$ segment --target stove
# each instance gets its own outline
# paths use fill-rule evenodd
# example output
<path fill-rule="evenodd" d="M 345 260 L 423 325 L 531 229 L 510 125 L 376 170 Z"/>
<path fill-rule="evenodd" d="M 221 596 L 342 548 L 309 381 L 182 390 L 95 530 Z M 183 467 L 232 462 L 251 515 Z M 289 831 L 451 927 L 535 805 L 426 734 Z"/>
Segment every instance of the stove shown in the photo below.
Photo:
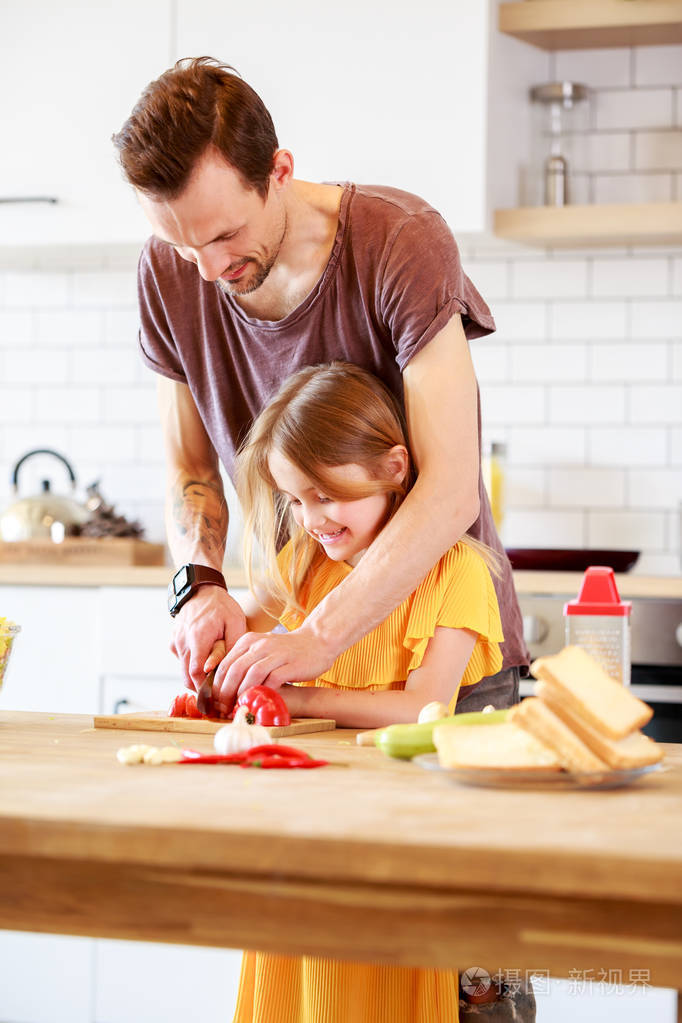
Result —
<path fill-rule="evenodd" d="M 652 706 L 654 719 L 642 730 L 658 741 L 682 743 L 682 597 L 654 596 L 636 596 L 628 592 L 627 586 L 622 586 L 620 596 L 632 602 L 631 623 L 631 692 Z M 517 579 L 517 591 L 523 617 L 524 637 L 533 658 L 557 653 L 565 644 L 565 621 L 562 610 L 567 599 L 573 599 L 577 594 L 581 577 L 577 576 L 576 592 L 548 593 L 532 593 L 532 585 Z M 532 677 L 521 681 L 520 692 L 522 697 L 532 695 L 534 682 Z"/>

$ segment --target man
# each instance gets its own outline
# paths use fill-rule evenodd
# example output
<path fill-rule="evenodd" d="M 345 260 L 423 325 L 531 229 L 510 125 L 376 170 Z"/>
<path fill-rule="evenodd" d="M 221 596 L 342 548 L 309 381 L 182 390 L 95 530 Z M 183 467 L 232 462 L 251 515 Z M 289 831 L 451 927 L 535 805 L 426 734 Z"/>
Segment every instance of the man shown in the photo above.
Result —
<path fill-rule="evenodd" d="M 528 662 L 510 568 L 495 530 L 480 474 L 478 393 L 467 341 L 495 330 L 489 310 L 462 270 L 454 239 L 440 216 L 421 199 L 391 188 L 307 183 L 294 178 L 292 153 L 280 148 L 270 115 L 255 92 L 232 70 L 208 58 L 180 62 L 148 87 L 115 140 L 122 166 L 154 231 L 142 254 L 139 269 L 142 357 L 157 374 L 169 476 L 167 522 L 169 546 L 179 571 L 174 583 L 176 620 L 173 648 L 195 688 L 218 662 L 212 693 L 228 705 L 240 689 L 263 682 L 273 686 L 317 676 L 408 596 L 447 549 L 467 530 L 501 552 L 503 568 L 496 585 L 505 635 L 503 672 L 476 685 L 461 705 L 465 710 L 508 705 L 517 699 L 519 672 Z M 302 366 L 335 360 L 352 361 L 379 375 L 404 401 L 419 477 L 407 499 L 348 578 L 325 598 L 297 631 L 287 634 L 246 634 L 242 610 L 226 591 L 221 573 L 228 521 L 219 471 L 219 457 L 230 474 L 236 449 L 254 417 L 283 378 Z M 226 657 L 210 651 L 223 640 Z"/>

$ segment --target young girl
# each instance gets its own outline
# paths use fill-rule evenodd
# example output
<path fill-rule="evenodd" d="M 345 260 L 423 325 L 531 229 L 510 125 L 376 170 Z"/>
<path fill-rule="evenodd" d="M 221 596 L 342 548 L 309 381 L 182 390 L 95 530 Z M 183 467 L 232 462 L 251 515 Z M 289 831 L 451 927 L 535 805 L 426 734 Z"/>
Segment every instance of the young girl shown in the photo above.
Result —
<path fill-rule="evenodd" d="M 337 363 L 303 370 L 291 377 L 255 422 L 238 459 L 238 490 L 245 513 L 246 563 L 252 590 L 261 600 L 245 610 L 252 631 L 266 631 L 279 622 L 291 631 L 356 566 L 368 547 L 399 506 L 415 480 L 401 410 L 392 395 L 375 377 L 352 365 Z M 410 597 L 381 624 L 339 657 L 321 677 L 280 688 L 293 716 L 333 717 L 339 725 L 362 728 L 416 720 L 422 706 L 436 699 L 454 709 L 460 689 L 500 670 L 502 633 L 496 598 L 486 561 L 491 553 L 467 536 L 446 553 Z M 458 1018 L 458 980 L 456 971 L 335 962 L 308 956 L 299 958 L 255 952 L 245 952 L 235 1023 L 450 1023 Z M 256 574 L 258 557 L 265 563 L 265 573 Z M 287 542 L 277 555 L 278 538 Z"/>

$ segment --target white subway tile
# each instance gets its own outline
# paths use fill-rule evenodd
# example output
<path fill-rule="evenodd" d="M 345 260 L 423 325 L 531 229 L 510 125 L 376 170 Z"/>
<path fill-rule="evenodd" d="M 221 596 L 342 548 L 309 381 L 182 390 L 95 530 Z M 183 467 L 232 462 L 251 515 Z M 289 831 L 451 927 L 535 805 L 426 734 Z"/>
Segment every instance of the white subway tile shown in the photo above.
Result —
<path fill-rule="evenodd" d="M 510 346 L 495 345 L 486 340 L 483 344 L 477 341 L 471 344 L 471 355 L 477 377 L 481 383 L 499 382 L 508 379 L 509 369 Z M 148 375 L 148 369 L 140 364 L 143 372 Z"/>
<path fill-rule="evenodd" d="M 32 388 L 23 387 L 19 388 L 14 385 L 4 385 L 0 386 L 0 421 L 3 425 L 3 432 L 7 428 L 4 424 L 12 425 L 16 423 L 30 423 L 34 416 L 34 393 Z"/>
<path fill-rule="evenodd" d="M 682 500 L 682 474 L 678 469 L 670 468 L 653 469 L 631 469 L 627 474 L 627 507 L 642 509 L 655 509 L 676 510 Z"/>
<path fill-rule="evenodd" d="M 647 513 L 621 510 L 589 511 L 587 515 L 588 546 L 596 548 L 609 549 L 640 550 L 644 548 L 651 550 L 663 550 L 665 542 L 665 516 L 658 512 Z"/>
<path fill-rule="evenodd" d="M 673 427 L 670 431 L 670 460 L 673 465 L 678 466 L 682 466 L 682 427 Z"/>
<path fill-rule="evenodd" d="M 668 46 L 638 46 L 633 48 L 634 64 L 634 84 L 638 86 L 645 86 L 670 85 L 675 84 L 682 85 L 682 46 L 678 45 Z"/>
<path fill-rule="evenodd" d="M 633 338 L 666 338 L 677 339 L 682 336 L 682 298 L 666 301 L 633 301 L 631 311 L 631 333 Z"/>
<path fill-rule="evenodd" d="M 497 339 L 501 341 L 530 340 L 545 340 L 547 335 L 547 320 L 546 305 L 541 302 L 521 302 L 502 301 L 494 303 L 492 311 L 497 327 Z"/>
<path fill-rule="evenodd" d="M 593 201 L 598 204 L 659 202 L 670 201 L 673 197 L 673 176 L 669 173 L 652 173 L 643 174 L 626 173 L 620 174 L 595 174 L 593 180 Z"/>
<path fill-rule="evenodd" d="M 682 295 L 682 258 L 677 258 L 673 260 L 673 271 L 672 288 L 673 294 Z"/>
<path fill-rule="evenodd" d="M 505 502 L 507 509 L 516 509 L 543 506 L 546 502 L 546 469 L 526 468 L 515 465 L 508 465 L 505 474 Z"/>
<path fill-rule="evenodd" d="M 484 299 L 488 302 L 492 299 L 505 298 L 509 297 L 509 285 L 508 281 L 509 273 L 508 263 L 504 261 L 478 261 L 470 260 L 465 267 L 465 272 Z"/>
<path fill-rule="evenodd" d="M 121 506 L 120 514 L 124 514 L 128 519 L 140 522 L 144 529 L 144 539 L 153 543 L 166 543 L 166 536 L 164 516 L 164 506 L 162 501 L 126 501 Z M 166 564 L 171 565 L 170 553 L 166 550 Z M 169 579 L 171 574 L 169 570 Z"/>
<path fill-rule="evenodd" d="M 663 296 L 668 294 L 669 266 L 667 259 L 657 259 L 617 258 L 597 258 L 593 261 L 592 272 L 592 292 L 597 297 Z"/>
<path fill-rule="evenodd" d="M 631 389 L 630 404 L 630 415 L 632 423 L 663 424 L 667 423 L 674 425 L 682 422 L 682 385 L 633 385 Z"/>
<path fill-rule="evenodd" d="M 512 292 L 514 296 L 521 299 L 554 297 L 558 298 L 569 297 L 581 298 L 587 295 L 587 264 L 581 260 L 559 259 L 545 259 L 518 261 L 512 267 Z"/>
<path fill-rule="evenodd" d="M 630 169 L 631 153 L 631 134 L 623 132 L 595 132 L 589 134 L 585 140 L 587 167 L 580 167 L 581 170 L 588 170 L 594 173 L 625 170 Z"/>
<path fill-rule="evenodd" d="M 68 457 L 71 451 L 71 432 L 69 426 L 57 426 L 51 423 L 49 427 L 36 423 L 31 415 L 31 422 L 22 422 L 3 425 L 2 434 L 5 446 L 5 453 L 13 465 L 28 451 L 39 448 L 50 448 L 64 454 Z M 23 483 L 21 489 L 24 493 Z"/>
<path fill-rule="evenodd" d="M 58 387 L 47 387 L 42 386 L 34 388 L 35 406 L 35 422 L 43 424 L 94 423 L 99 422 L 101 415 L 101 394 L 98 388 L 64 386 Z"/>
<path fill-rule="evenodd" d="M 574 169 L 570 174 L 567 192 L 568 200 L 570 203 L 578 205 L 586 205 L 592 202 L 592 176 L 588 173 L 579 173 Z"/>
<path fill-rule="evenodd" d="M 546 508 L 534 510 L 510 510 L 503 521 L 503 539 L 506 548 L 581 548 L 585 545 L 584 524 L 584 513 L 580 511 L 551 510 Z"/>
<path fill-rule="evenodd" d="M 586 380 L 587 364 L 587 345 L 556 343 L 554 344 L 515 344 L 509 348 L 511 367 L 511 379 L 515 381 L 542 382 L 550 383 L 555 380 L 572 381 Z"/>
<path fill-rule="evenodd" d="M 10 383 L 31 385 L 46 384 L 57 385 L 68 381 L 71 362 L 71 353 L 67 351 L 58 351 L 41 349 L 23 348 L 8 354 L 5 368 L 4 381 Z"/>
<path fill-rule="evenodd" d="M 639 89 L 607 89 L 596 91 L 594 100 L 595 124 L 598 130 L 651 128 L 663 127 L 672 124 L 673 112 L 673 88 L 641 88 Z"/>
<path fill-rule="evenodd" d="M 578 426 L 566 427 L 547 426 L 540 430 L 536 428 L 514 427 L 509 430 L 508 437 L 509 442 L 508 459 L 513 465 L 532 466 L 549 466 L 565 464 L 575 465 L 584 462 L 586 451 L 586 429 Z"/>
<path fill-rule="evenodd" d="M 623 339 L 627 332 L 627 313 L 628 307 L 626 301 L 593 301 L 585 302 L 551 302 L 549 314 L 549 335 L 552 340 L 604 339 L 608 338 Z"/>
<path fill-rule="evenodd" d="M 135 272 L 117 271 L 94 271 L 92 272 L 78 272 L 74 274 L 74 304 L 78 306 L 124 306 L 137 307 L 137 293 L 136 276 Z"/>
<path fill-rule="evenodd" d="M 104 314 L 104 339 L 107 344 L 133 346 L 136 350 L 140 326 L 139 314 L 136 308 L 105 309 Z"/>
<path fill-rule="evenodd" d="M 590 465 L 614 467 L 664 466 L 667 461 L 667 430 L 663 427 L 635 426 L 602 427 L 595 426 L 589 428 L 587 441 L 588 461 Z"/>
<path fill-rule="evenodd" d="M 163 501 L 165 490 L 165 469 L 162 463 L 139 463 L 124 465 L 111 463 L 102 467 L 102 486 L 108 500 L 116 506 L 118 512 L 119 505 L 124 506 L 126 502 L 152 501 Z"/>
<path fill-rule="evenodd" d="M 529 386 L 486 384 L 481 386 L 481 406 L 483 422 L 488 426 L 498 424 L 503 426 L 533 423 L 537 424 L 545 422 L 545 395 L 544 388 L 540 386 Z"/>
<path fill-rule="evenodd" d="M 160 423 L 161 422 L 145 425 L 139 425 L 135 427 L 135 442 L 136 458 L 143 462 L 154 462 L 164 459 L 164 450 L 162 433 Z"/>
<path fill-rule="evenodd" d="M 624 470 L 565 466 L 560 468 L 549 468 L 549 504 L 556 507 L 573 508 L 617 508 L 625 503 L 625 474 Z"/>
<path fill-rule="evenodd" d="M 637 132 L 634 137 L 634 161 L 635 169 L 640 171 L 655 170 L 679 170 L 682 166 L 682 133 L 677 129 L 671 129 L 666 131 L 646 132 Z"/>
<path fill-rule="evenodd" d="M 158 421 L 158 412 L 155 388 L 152 381 L 151 386 L 120 387 L 120 386 L 106 388 L 103 393 L 103 405 L 102 420 L 108 424 L 120 423 L 125 424 L 154 423 Z"/>
<path fill-rule="evenodd" d="M 135 428 L 131 426 L 118 426 L 114 427 L 95 424 L 80 429 L 73 428 L 70 449 L 73 458 L 79 462 L 102 463 L 106 462 L 121 463 L 133 463 L 139 456 L 136 443 Z"/>
<path fill-rule="evenodd" d="M 0 347 L 9 347 L 14 348 L 20 345 L 27 345 L 31 343 L 33 338 L 33 313 L 27 310 L 16 311 L 0 309 Z"/>
<path fill-rule="evenodd" d="M 5 307 L 41 308 L 66 306 L 70 302 L 71 282 L 70 275 L 66 273 L 57 273 L 29 271 L 25 272 L 9 272 L 4 275 L 5 281 Z"/>
<path fill-rule="evenodd" d="M 626 398 L 625 387 L 621 385 L 607 386 L 589 385 L 555 385 L 548 388 L 549 421 L 554 424 L 571 424 L 577 421 L 585 424 L 604 423 L 610 424 L 621 423 L 625 421 Z"/>
<path fill-rule="evenodd" d="M 682 565 L 682 559 L 677 551 L 660 554 L 642 552 L 630 574 L 642 576 L 679 576 Z"/>
<path fill-rule="evenodd" d="M 72 377 L 73 381 L 80 384 L 99 384 L 109 386 L 123 384 L 131 384 L 135 383 L 138 360 L 134 351 L 106 348 L 78 352 L 73 364 Z"/>
<path fill-rule="evenodd" d="M 99 343 L 102 338 L 102 315 L 100 311 L 68 308 L 64 309 L 45 311 L 39 310 L 36 314 L 36 330 L 37 344 L 67 346 L 78 348 Z"/>
<path fill-rule="evenodd" d="M 671 344 L 671 358 L 672 362 L 671 371 L 671 377 L 672 381 L 682 381 L 682 341 L 677 341 Z"/>
<path fill-rule="evenodd" d="M 556 80 L 566 80 L 584 84 L 591 88 L 626 86 L 631 85 L 630 60 L 630 48 L 602 48 L 583 50 L 559 50 L 554 53 Z"/>
<path fill-rule="evenodd" d="M 602 344 L 594 342 L 589 349 L 589 357 L 590 363 L 588 371 L 589 378 L 594 381 L 665 381 L 668 375 L 668 344 L 660 342 L 638 343 L 618 342 Z"/>

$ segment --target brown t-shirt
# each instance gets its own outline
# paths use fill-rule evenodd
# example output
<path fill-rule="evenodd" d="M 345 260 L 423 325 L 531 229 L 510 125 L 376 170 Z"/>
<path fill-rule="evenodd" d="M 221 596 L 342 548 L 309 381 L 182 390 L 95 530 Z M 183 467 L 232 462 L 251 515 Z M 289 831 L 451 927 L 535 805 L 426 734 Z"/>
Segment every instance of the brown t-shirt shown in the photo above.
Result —
<path fill-rule="evenodd" d="M 303 302 L 281 321 L 251 319 L 217 284 L 203 280 L 194 265 L 181 258 L 172 247 L 151 237 L 145 245 L 139 262 L 138 283 L 141 322 L 140 347 L 143 360 L 158 373 L 188 385 L 209 436 L 229 475 L 233 474 L 235 453 L 254 419 L 283 380 L 302 367 L 343 359 L 375 373 L 403 400 L 402 369 L 458 313 L 469 340 L 489 334 L 496 328 L 488 307 L 464 273 L 455 241 L 442 217 L 421 198 L 389 187 L 343 185 L 338 227 L 330 258 L 320 280 Z M 496 584 L 505 638 L 504 667 L 528 663 L 510 567 L 494 527 L 487 496 L 480 482 L 481 514 L 470 532 L 504 555 L 503 577 Z"/>

